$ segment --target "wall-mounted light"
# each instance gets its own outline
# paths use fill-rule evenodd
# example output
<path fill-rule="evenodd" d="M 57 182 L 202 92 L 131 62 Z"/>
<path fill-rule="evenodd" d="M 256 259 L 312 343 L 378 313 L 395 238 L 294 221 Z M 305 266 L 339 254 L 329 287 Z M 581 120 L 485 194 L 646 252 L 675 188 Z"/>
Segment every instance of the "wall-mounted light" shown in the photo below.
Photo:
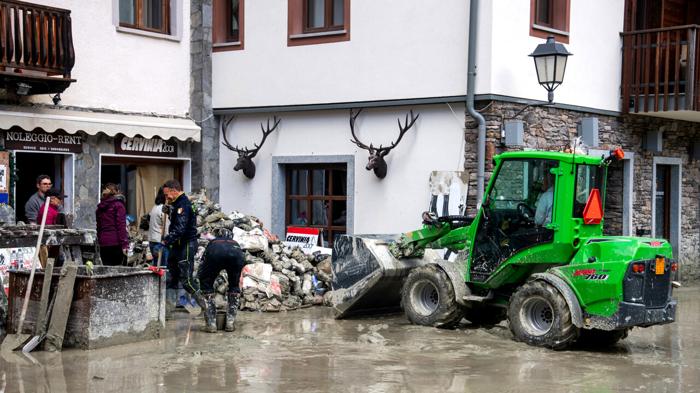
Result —
<path fill-rule="evenodd" d="M 568 56 L 573 54 L 568 52 L 564 45 L 556 42 L 554 36 L 549 36 L 544 44 L 539 44 L 536 48 L 534 52 L 529 55 L 534 58 L 535 65 L 539 84 L 543 86 L 548 92 L 548 99 L 549 103 L 553 103 L 553 91 L 563 82 Z"/>

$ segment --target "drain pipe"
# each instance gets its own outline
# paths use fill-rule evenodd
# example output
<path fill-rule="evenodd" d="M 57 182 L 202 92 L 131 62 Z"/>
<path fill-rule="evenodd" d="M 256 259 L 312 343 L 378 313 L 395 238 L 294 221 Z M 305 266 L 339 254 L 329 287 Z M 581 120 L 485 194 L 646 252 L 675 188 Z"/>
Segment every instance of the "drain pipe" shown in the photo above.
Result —
<path fill-rule="evenodd" d="M 477 27 L 479 0 L 470 0 L 469 26 L 468 49 L 468 62 L 466 106 L 468 112 L 471 117 L 478 121 L 477 163 L 477 208 L 479 208 L 483 202 L 484 186 L 485 158 L 485 145 L 486 141 L 485 122 L 484 118 L 474 107 L 475 78 L 476 74 L 476 59 Z"/>

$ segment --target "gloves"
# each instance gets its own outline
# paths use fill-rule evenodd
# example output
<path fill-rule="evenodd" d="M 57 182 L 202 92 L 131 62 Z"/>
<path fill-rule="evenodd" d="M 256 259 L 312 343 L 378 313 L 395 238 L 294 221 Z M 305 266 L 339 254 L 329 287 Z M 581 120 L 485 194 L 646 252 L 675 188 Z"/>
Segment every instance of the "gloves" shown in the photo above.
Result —
<path fill-rule="evenodd" d="M 149 266 L 147 269 L 161 277 L 165 274 L 165 270 L 163 268 L 159 268 L 155 266 Z"/>
<path fill-rule="evenodd" d="M 86 272 L 88 276 L 91 276 L 93 272 L 93 265 L 92 261 L 88 260 L 85 264 Z"/>

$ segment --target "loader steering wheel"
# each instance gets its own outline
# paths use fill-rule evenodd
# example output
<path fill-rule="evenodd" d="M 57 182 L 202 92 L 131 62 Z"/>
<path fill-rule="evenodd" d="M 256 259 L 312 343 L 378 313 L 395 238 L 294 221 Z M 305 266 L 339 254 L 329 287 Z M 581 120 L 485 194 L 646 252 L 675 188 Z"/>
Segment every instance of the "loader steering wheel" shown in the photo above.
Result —
<path fill-rule="evenodd" d="M 522 202 L 517 205 L 516 209 L 522 220 L 528 223 L 530 223 L 534 222 L 535 212 L 530 206 Z"/>

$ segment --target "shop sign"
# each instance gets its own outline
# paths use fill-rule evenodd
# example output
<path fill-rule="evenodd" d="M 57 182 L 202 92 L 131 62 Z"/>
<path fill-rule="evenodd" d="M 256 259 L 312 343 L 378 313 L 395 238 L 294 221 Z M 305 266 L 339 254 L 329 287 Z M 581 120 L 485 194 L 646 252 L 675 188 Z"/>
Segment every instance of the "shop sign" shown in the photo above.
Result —
<path fill-rule="evenodd" d="M 62 131 L 57 131 L 53 133 L 48 133 L 41 131 L 8 130 L 3 132 L 5 149 L 10 150 L 23 150 L 44 152 L 73 153 L 82 153 L 83 136 L 78 135 L 70 135 Z"/>
<path fill-rule="evenodd" d="M 124 136 L 115 138 L 115 154 L 140 155 L 166 157 L 177 157 L 177 145 L 175 141 L 158 138 L 129 137 Z"/>
<path fill-rule="evenodd" d="M 320 230 L 316 228 L 300 227 L 288 227 L 284 244 L 290 247 L 294 247 L 296 246 L 300 247 L 303 252 L 309 254 L 314 247 L 318 243 L 318 239 L 320 232 Z"/>

